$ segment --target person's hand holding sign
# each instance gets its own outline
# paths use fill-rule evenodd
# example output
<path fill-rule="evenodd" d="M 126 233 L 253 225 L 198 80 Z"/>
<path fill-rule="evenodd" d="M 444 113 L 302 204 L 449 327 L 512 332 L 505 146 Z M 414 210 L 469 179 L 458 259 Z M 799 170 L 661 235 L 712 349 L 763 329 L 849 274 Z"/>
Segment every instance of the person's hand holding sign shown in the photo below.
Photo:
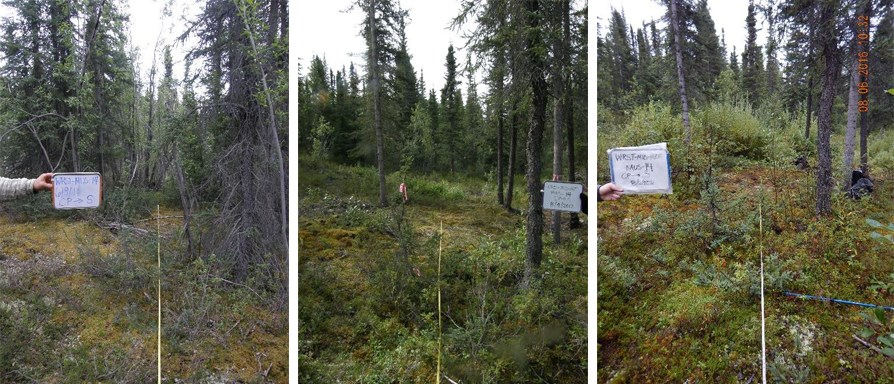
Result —
<path fill-rule="evenodd" d="M 621 197 L 624 191 L 623 189 L 612 183 L 609 183 L 602 185 L 598 188 L 598 192 L 599 200 L 604 201 L 616 200 Z"/>
<path fill-rule="evenodd" d="M 53 187 L 52 178 L 54 173 L 44 173 L 37 177 L 32 184 L 32 188 L 35 193 L 44 190 L 51 190 Z"/>

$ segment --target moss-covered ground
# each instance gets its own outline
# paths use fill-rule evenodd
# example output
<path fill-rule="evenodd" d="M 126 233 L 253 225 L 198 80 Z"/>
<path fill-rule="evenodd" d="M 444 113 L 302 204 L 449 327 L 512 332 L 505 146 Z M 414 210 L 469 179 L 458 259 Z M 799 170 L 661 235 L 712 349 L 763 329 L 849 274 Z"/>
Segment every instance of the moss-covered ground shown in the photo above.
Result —
<path fill-rule="evenodd" d="M 164 382 L 285 382 L 287 377 L 287 323 L 284 311 L 275 310 L 247 290 L 213 279 L 216 272 L 201 261 L 184 262 L 182 256 L 180 211 L 163 207 L 160 233 L 156 231 L 156 221 L 150 216 L 133 221 L 130 226 L 112 231 L 104 227 L 102 217 L 92 212 L 53 212 L 39 195 L 20 201 L 3 202 L 7 211 L 0 214 L 0 382 L 35 382 L 50 383 L 91 382 L 152 383 L 157 379 L 157 237 L 161 238 L 162 278 L 162 378 Z M 19 205 L 29 206 L 30 212 L 18 210 Z"/>
<path fill-rule="evenodd" d="M 585 382 L 587 369 L 586 356 L 586 229 L 564 230 L 560 246 L 547 240 L 539 280 L 528 290 L 519 287 L 524 268 L 524 216 L 502 209 L 496 202 L 496 184 L 491 180 L 460 176 L 429 176 L 399 172 L 388 175 L 390 207 L 377 207 L 377 180 L 372 168 L 341 166 L 324 161 L 302 158 L 299 186 L 300 285 L 299 289 L 301 382 L 434 383 L 438 368 L 438 290 L 441 296 L 440 374 L 458 382 Z M 397 186 L 403 181 L 409 186 L 409 202 L 401 205 Z M 518 187 L 513 207 L 524 207 L 527 201 Z M 441 273 L 438 277 L 438 249 L 441 255 Z"/>
<path fill-rule="evenodd" d="M 832 199 L 832 214 L 818 216 L 815 212 L 816 155 L 807 156 L 812 168 L 804 170 L 793 165 L 795 151 L 791 145 L 804 123 L 793 121 L 791 130 L 774 130 L 750 116 L 751 111 L 728 107 L 734 122 L 713 125 L 729 132 L 744 120 L 760 127 L 747 144 L 778 151 L 750 158 L 714 152 L 701 141 L 693 141 L 694 175 L 687 175 L 676 132 L 666 139 L 676 148 L 675 194 L 666 196 L 628 195 L 619 200 L 598 205 L 598 382 L 617 383 L 700 382 L 761 382 L 760 266 L 762 252 L 765 272 L 765 309 L 768 382 L 850 383 L 855 382 L 894 383 L 894 350 L 885 350 L 894 330 L 894 312 L 874 311 L 857 306 L 797 298 L 784 294 L 792 292 L 894 307 L 894 242 L 874 239 L 872 232 L 884 235 L 892 232 L 870 226 L 868 218 L 886 225 L 894 221 L 894 180 L 891 168 L 871 168 L 876 190 L 872 196 L 854 201 L 840 192 L 842 133 L 836 130 L 832 142 L 836 185 Z M 620 140 L 644 133 L 655 125 L 634 126 L 644 116 L 665 116 L 654 109 L 635 112 L 626 125 L 607 125 L 605 141 Z M 711 116 L 695 112 L 694 137 L 705 137 L 700 128 L 713 124 Z M 723 139 L 731 147 L 737 142 L 729 136 Z M 882 136 L 870 136 L 874 140 L 887 140 Z"/>

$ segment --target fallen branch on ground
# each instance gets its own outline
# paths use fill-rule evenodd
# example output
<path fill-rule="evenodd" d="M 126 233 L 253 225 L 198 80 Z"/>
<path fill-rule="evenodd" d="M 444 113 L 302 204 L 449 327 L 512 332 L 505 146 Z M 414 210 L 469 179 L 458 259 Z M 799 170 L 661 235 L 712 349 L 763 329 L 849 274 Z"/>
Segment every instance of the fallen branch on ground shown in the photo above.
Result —
<path fill-rule="evenodd" d="M 144 219 L 134 221 L 135 223 L 147 221 L 155 220 L 168 219 L 175 218 L 179 218 L 181 219 L 185 217 L 181 215 L 172 215 L 170 216 L 162 216 Z"/>
<path fill-rule="evenodd" d="M 854 334 L 852 334 L 852 337 L 867 347 L 887 357 L 883 351 L 879 348 L 875 346 L 860 338 Z"/>
<path fill-rule="evenodd" d="M 149 231 L 148 230 L 125 224 L 114 222 L 109 223 L 96 223 L 99 227 L 113 232 L 119 231 L 123 229 L 129 230 L 135 232 L 140 235 L 148 235 Z"/>

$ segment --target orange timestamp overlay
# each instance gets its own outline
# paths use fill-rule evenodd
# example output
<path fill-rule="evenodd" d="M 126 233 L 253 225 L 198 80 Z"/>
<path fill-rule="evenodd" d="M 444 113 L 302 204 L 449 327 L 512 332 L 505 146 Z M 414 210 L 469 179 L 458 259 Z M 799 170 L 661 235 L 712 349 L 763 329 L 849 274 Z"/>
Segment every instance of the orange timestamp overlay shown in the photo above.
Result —
<path fill-rule="evenodd" d="M 870 27 L 870 19 L 869 15 L 856 15 L 856 42 L 858 47 L 857 54 L 857 70 L 861 80 L 857 85 L 857 91 L 860 96 L 860 100 L 858 100 L 858 113 L 865 113 L 869 111 L 869 102 L 868 97 L 869 87 L 868 83 L 869 71 L 869 54 L 868 50 Z"/>

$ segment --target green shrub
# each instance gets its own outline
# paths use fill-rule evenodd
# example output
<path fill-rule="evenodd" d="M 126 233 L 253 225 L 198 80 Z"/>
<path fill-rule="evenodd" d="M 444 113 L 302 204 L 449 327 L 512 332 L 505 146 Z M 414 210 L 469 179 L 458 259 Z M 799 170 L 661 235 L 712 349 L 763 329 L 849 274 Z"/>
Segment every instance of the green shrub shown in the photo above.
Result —
<path fill-rule="evenodd" d="M 3 209 L 7 211 L 18 219 L 35 221 L 49 217 L 69 217 L 80 213 L 76 210 L 58 210 L 54 209 L 51 196 L 47 193 L 40 193 L 38 194 L 29 194 L 17 199 L 13 202 L 3 204 Z"/>
<path fill-rule="evenodd" d="M 0 354 L 0 382 L 32 382 L 36 380 L 31 376 L 41 377 L 48 372 L 41 372 L 49 365 L 47 361 L 49 356 L 54 356 L 53 348 L 61 334 L 61 329 L 49 321 L 52 315 L 52 308 L 40 295 L 32 294 L 21 300 L 0 300 Z"/>
<path fill-rule="evenodd" d="M 154 192 L 139 188 L 133 187 L 119 187 L 104 190 L 103 201 L 98 213 L 105 219 L 118 222 L 129 223 L 141 218 L 149 217 L 154 211 L 159 202 L 158 195 Z"/>
<path fill-rule="evenodd" d="M 868 151 L 871 155 L 869 157 L 869 165 L 872 173 L 889 176 L 894 172 L 894 131 L 889 129 L 882 133 L 873 133 L 868 140 L 869 146 Z"/>
<path fill-rule="evenodd" d="M 411 199 L 419 199 L 427 203 L 454 202 L 462 200 L 465 195 L 461 189 L 452 184 L 442 181 L 431 181 L 417 178 L 413 180 L 411 193 L 413 194 Z"/>
<path fill-rule="evenodd" d="M 136 261 L 133 254 L 112 253 L 108 255 L 102 255 L 97 247 L 78 245 L 80 267 L 88 275 L 93 277 L 107 280 L 111 283 L 109 287 L 112 291 L 131 293 L 136 290 L 144 289 L 150 285 L 150 279 L 154 273 Z"/>
<path fill-rule="evenodd" d="M 743 104 L 739 105 L 712 103 L 693 114 L 693 140 L 703 156 L 717 156 L 728 161 L 725 165 L 734 165 L 739 158 L 754 160 L 763 160 L 768 158 L 769 152 L 770 135 L 762 128 L 758 119 L 753 116 L 749 107 Z"/>
<path fill-rule="evenodd" d="M 599 127 L 597 145 L 597 149 L 599 164 L 598 172 L 603 175 L 608 175 L 608 165 L 606 151 L 611 148 L 643 145 L 664 142 L 677 142 L 682 143 L 683 127 L 679 114 L 673 112 L 669 105 L 661 103 L 651 102 L 636 108 L 630 113 L 626 123 L 621 124 L 619 118 L 614 114 L 609 113 L 605 120 L 607 124 Z M 671 155 L 673 160 L 675 151 L 678 147 L 671 145 Z"/>

